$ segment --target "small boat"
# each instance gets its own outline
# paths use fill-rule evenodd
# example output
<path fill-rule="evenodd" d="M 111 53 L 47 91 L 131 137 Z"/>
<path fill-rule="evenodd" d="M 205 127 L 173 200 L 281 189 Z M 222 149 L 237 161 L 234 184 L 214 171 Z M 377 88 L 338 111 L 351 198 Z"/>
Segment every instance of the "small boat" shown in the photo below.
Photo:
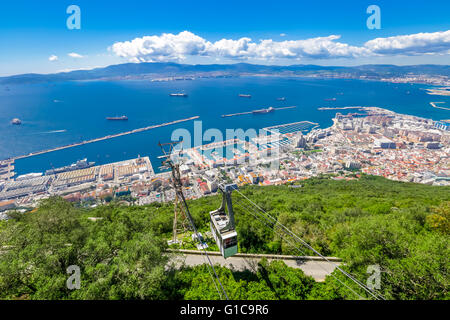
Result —
<path fill-rule="evenodd" d="M 13 118 L 15 119 L 12 119 L 11 124 L 16 125 L 21 125 L 22 123 L 23 122 L 19 119 L 17 118 Z"/>
<path fill-rule="evenodd" d="M 328 98 L 323 100 L 327 101 L 335 101 L 338 99 L 334 98 Z"/>
<path fill-rule="evenodd" d="M 249 94 L 240 94 L 237 96 L 247 98 L 251 98 L 251 95 Z"/>
<path fill-rule="evenodd" d="M 277 98 L 277 101 L 284 101 L 287 99 L 284 97 L 279 97 L 281 98 Z"/>
<path fill-rule="evenodd" d="M 189 96 L 185 93 L 172 93 L 170 94 L 169 95 L 169 96 L 176 97 L 185 97 Z"/>

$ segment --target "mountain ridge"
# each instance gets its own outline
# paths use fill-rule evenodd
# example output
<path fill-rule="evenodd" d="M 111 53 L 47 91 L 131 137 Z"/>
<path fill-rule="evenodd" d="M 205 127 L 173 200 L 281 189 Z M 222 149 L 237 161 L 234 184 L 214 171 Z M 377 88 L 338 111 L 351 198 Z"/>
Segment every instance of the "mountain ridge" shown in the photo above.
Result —
<path fill-rule="evenodd" d="M 290 76 L 334 76 L 347 78 L 367 77 L 365 78 L 399 77 L 411 74 L 423 74 L 433 76 L 439 76 L 450 77 L 450 65 L 438 65 L 430 64 L 402 66 L 381 64 L 369 64 L 357 66 L 324 66 L 309 64 L 303 64 L 283 66 L 271 65 L 261 65 L 245 63 L 227 64 L 198 64 L 194 65 L 169 62 L 145 62 L 141 63 L 127 63 L 114 65 L 86 70 L 77 70 L 48 74 L 31 73 L 0 77 L 0 84 L 39 82 L 69 81 L 78 80 L 93 80 L 136 77 L 163 76 L 169 77 L 194 75 L 201 73 L 222 73 L 231 76 L 236 76 L 252 74 L 268 74 Z"/>

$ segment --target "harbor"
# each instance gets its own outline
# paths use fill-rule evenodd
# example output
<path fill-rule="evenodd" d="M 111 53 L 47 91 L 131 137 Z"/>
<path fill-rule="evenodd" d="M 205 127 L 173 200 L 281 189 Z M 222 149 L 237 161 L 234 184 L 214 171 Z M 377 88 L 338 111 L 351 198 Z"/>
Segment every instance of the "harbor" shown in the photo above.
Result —
<path fill-rule="evenodd" d="M 66 95 L 73 91 L 78 91 L 79 87 L 58 85 L 49 88 L 51 95 L 49 109 L 34 118 L 28 116 L 21 111 L 24 107 L 19 99 L 4 116 L 3 139 L 3 143 L 0 149 L 0 159 L 10 159 L 43 150 L 54 148 L 147 126 L 198 115 L 200 119 L 117 138 L 20 159 L 13 163 L 15 176 L 62 167 L 78 160 L 86 158 L 98 165 L 130 159 L 140 155 L 149 155 L 152 161 L 156 163 L 159 150 L 157 143 L 162 135 L 169 137 L 174 129 L 183 127 L 193 134 L 193 122 L 201 119 L 203 128 L 216 128 L 224 132 L 228 128 L 252 128 L 259 130 L 265 127 L 307 119 L 326 127 L 332 124 L 330 119 L 337 112 L 346 113 L 365 113 L 357 110 L 359 106 L 373 105 L 377 103 L 381 105 L 391 105 L 394 111 L 425 117 L 431 111 L 435 119 L 449 119 L 448 110 L 433 108 L 429 101 L 446 101 L 446 98 L 434 99 L 415 88 L 406 85 L 403 91 L 410 90 L 415 97 L 407 101 L 403 96 L 397 98 L 398 90 L 388 85 L 380 84 L 383 88 L 378 88 L 371 82 L 369 89 L 379 92 L 375 102 L 366 97 L 362 85 L 355 81 L 340 81 L 324 82 L 324 87 L 311 86 L 303 80 L 290 81 L 279 79 L 275 82 L 260 78 L 252 80 L 252 85 L 248 84 L 248 79 L 220 79 L 172 83 L 157 83 L 154 88 L 148 84 L 120 82 L 123 87 L 124 93 L 117 92 L 117 87 L 110 82 L 86 83 L 85 87 L 93 92 L 99 88 L 110 92 L 103 104 L 96 104 L 76 98 L 68 99 L 58 95 L 58 89 Z M 221 115 L 266 108 L 270 106 L 277 107 L 298 106 L 294 109 L 264 114 L 255 114 L 223 118 Z M 338 93 L 345 91 L 345 100 L 325 103 L 324 98 L 336 97 L 340 100 Z M 355 109 L 320 111 L 318 107 L 350 107 Z M 125 109 L 128 94 L 136 97 L 132 108 Z M 107 121 L 105 117 L 118 117 L 126 115 L 130 121 Z M 189 93 L 189 98 L 170 97 L 169 93 Z M 14 118 L 22 119 L 22 125 L 15 126 L 9 123 Z M 239 98 L 237 93 L 252 94 L 251 99 Z M 435 104 L 440 107 L 450 107 L 447 100 L 447 104 Z M 18 137 L 22 137 L 18 143 L 9 143 Z M 281 97 L 286 97 L 286 102 L 275 100 Z M 65 101 L 53 104 L 53 100 Z M 228 88 L 226 92 L 222 92 L 224 86 Z"/>
<path fill-rule="evenodd" d="M 93 143 L 105 140 L 107 140 L 123 136 L 137 133 L 147 131 L 153 129 L 171 125 L 183 122 L 194 120 L 199 118 L 199 116 L 193 116 L 193 117 L 182 119 L 160 124 L 154 125 L 149 126 L 128 131 L 115 134 L 109 135 L 102 137 L 84 141 L 67 145 L 50 149 L 34 152 L 25 155 L 19 156 L 10 159 L 14 164 L 14 161 L 39 155 L 53 152 L 65 149 Z"/>

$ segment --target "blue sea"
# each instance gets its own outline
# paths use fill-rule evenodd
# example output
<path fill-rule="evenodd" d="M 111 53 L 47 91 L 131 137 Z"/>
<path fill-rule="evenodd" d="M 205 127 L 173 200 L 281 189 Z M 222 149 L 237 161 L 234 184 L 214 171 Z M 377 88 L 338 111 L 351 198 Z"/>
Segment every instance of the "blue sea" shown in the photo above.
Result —
<path fill-rule="evenodd" d="M 396 112 L 420 116 L 436 120 L 450 119 L 450 111 L 432 108 L 428 102 L 435 101 L 446 102 L 450 107 L 450 97 L 429 96 L 424 89 L 429 87 L 424 85 L 399 84 L 371 81 L 332 79 L 331 80 L 263 77 L 241 77 L 160 82 L 138 81 L 87 81 L 31 84 L 0 86 L 0 159 L 7 158 L 143 127 L 199 115 L 202 122 L 203 132 L 211 128 L 217 128 L 225 134 L 226 129 L 258 129 L 269 126 L 306 120 L 318 123 L 322 128 L 332 125 L 332 118 L 336 112 L 353 112 L 349 110 L 318 111 L 318 107 L 375 106 L 392 110 Z M 170 142 L 172 132 L 179 127 L 193 132 L 194 120 L 165 127 L 23 159 L 16 161 L 16 171 L 18 175 L 33 172 L 42 172 L 53 167 L 68 165 L 80 159 L 87 158 L 98 165 L 143 156 L 149 156 L 156 171 L 160 164 L 158 157 L 162 154 L 157 142 Z M 270 107 L 298 106 L 294 109 L 279 110 L 268 114 L 250 115 L 222 118 L 221 115 Z M 127 115 L 129 121 L 107 121 L 105 117 Z M 188 94 L 187 98 L 168 96 L 174 92 L 184 92 Z M 14 118 L 20 118 L 23 124 L 15 127 L 9 123 Z M 240 93 L 251 94 L 251 98 L 239 98 Z M 276 101 L 280 97 L 285 97 L 286 101 Z M 325 101 L 331 98 L 337 101 Z"/>

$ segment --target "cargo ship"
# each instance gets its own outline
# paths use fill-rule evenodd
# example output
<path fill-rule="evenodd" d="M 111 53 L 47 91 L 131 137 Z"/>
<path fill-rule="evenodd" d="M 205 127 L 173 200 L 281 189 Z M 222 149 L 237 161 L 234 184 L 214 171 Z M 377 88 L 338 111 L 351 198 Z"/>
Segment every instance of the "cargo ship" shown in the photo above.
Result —
<path fill-rule="evenodd" d="M 128 120 L 128 117 L 124 115 L 119 117 L 118 116 L 114 117 L 106 117 L 106 120 L 120 120 L 124 121 Z"/>
<path fill-rule="evenodd" d="M 14 118 L 13 120 L 12 118 L 11 124 L 16 125 L 21 125 L 22 121 L 20 119 L 16 118 Z"/>
<path fill-rule="evenodd" d="M 255 114 L 262 114 L 269 113 L 274 111 L 276 110 L 272 107 L 270 107 L 265 109 L 253 110 L 252 113 Z"/>
<path fill-rule="evenodd" d="M 170 94 L 169 95 L 169 96 L 176 97 L 185 97 L 189 96 L 185 93 L 172 93 Z"/>
<path fill-rule="evenodd" d="M 251 95 L 249 94 L 240 94 L 237 96 L 247 98 L 251 98 Z"/>
<path fill-rule="evenodd" d="M 95 165 L 95 162 L 88 162 L 86 158 L 85 159 L 79 160 L 77 162 L 70 165 L 59 168 L 50 169 L 45 172 L 45 175 L 50 175 L 57 174 L 65 172 L 73 171 L 83 169 L 89 168 Z"/>

